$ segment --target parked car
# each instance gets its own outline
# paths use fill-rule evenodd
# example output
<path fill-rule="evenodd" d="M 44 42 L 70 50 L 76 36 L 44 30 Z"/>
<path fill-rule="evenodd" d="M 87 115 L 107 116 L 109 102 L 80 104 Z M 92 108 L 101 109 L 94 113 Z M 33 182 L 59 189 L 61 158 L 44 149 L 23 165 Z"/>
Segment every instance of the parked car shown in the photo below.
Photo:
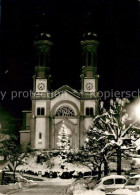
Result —
<path fill-rule="evenodd" d="M 129 193 L 136 194 L 133 192 L 140 192 L 140 175 L 136 175 L 134 176 L 129 178 L 127 182 L 122 189 L 116 190 L 111 193 L 111 195 L 121 194 L 122 195 L 126 195 L 131 194 Z"/>
<path fill-rule="evenodd" d="M 109 175 L 111 176 L 107 176 L 103 178 L 99 181 L 98 181 L 94 187 L 93 186 L 93 190 L 99 190 L 107 192 L 105 193 L 111 192 L 117 189 L 123 188 L 127 181 L 127 180 L 124 176 L 118 175 Z"/>

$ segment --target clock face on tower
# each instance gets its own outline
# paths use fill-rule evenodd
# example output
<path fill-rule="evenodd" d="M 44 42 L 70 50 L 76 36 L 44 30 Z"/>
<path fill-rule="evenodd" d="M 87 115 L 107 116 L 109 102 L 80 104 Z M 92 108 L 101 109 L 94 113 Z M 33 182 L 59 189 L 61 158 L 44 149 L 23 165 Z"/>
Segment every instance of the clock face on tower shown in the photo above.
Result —
<path fill-rule="evenodd" d="M 36 92 L 47 92 L 47 79 L 36 79 Z"/>
<path fill-rule="evenodd" d="M 88 90 L 92 90 L 93 88 L 93 84 L 89 82 L 89 83 L 86 84 L 86 89 Z"/>
<path fill-rule="evenodd" d="M 95 79 L 84 79 L 84 92 L 95 92 Z"/>
<path fill-rule="evenodd" d="M 39 83 L 38 86 L 38 90 L 42 91 L 43 90 L 45 89 L 45 84 L 43 83 Z"/>

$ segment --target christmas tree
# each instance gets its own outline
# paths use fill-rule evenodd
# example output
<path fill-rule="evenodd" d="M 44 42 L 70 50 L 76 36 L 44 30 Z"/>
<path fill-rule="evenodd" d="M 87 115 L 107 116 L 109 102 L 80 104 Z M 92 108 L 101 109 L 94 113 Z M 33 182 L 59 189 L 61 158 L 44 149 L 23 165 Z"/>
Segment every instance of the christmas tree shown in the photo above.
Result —
<path fill-rule="evenodd" d="M 68 149 L 70 148 L 70 146 L 69 139 L 67 131 L 67 127 L 65 126 L 64 121 L 62 125 L 62 126 L 59 132 L 58 139 L 58 143 L 57 144 L 59 149 L 65 149 L 63 150 Z"/>

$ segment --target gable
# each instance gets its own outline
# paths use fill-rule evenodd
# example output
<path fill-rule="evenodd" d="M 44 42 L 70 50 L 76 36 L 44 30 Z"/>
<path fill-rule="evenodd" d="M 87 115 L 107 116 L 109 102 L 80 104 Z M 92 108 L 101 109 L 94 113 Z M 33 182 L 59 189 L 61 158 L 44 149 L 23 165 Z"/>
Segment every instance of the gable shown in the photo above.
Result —
<path fill-rule="evenodd" d="M 77 92 L 78 91 L 73 89 L 67 85 L 65 85 L 56 90 L 52 93 L 51 94 L 51 99 L 55 98 L 55 97 L 60 95 L 64 92 L 67 92 L 73 96 L 79 99 L 80 98 L 80 94 Z"/>
<path fill-rule="evenodd" d="M 73 95 L 66 91 L 64 91 L 57 96 L 51 100 L 51 111 L 53 107 L 57 104 L 58 105 L 59 103 L 59 106 L 64 105 L 68 105 L 72 107 L 73 107 L 74 111 L 75 110 L 74 106 L 71 105 L 74 104 L 78 107 L 78 110 L 80 110 L 80 100 Z"/>

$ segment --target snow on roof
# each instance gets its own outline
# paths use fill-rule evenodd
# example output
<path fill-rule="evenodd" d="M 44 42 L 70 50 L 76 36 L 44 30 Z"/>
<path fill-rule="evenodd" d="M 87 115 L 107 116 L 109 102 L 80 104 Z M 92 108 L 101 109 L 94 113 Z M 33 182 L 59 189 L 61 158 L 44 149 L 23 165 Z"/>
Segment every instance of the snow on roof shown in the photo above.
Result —
<path fill-rule="evenodd" d="M 80 93 L 76 90 L 72 89 L 71 87 L 67 85 L 63 85 L 63 86 L 51 93 L 51 98 L 53 98 L 59 95 L 65 91 L 69 93 L 79 99 L 80 97 Z"/>
<path fill-rule="evenodd" d="M 135 145 L 136 143 L 136 150 L 139 150 L 140 148 L 140 139 L 136 140 Z"/>
<path fill-rule="evenodd" d="M 140 174 L 136 175 L 129 178 L 140 178 Z"/>
<path fill-rule="evenodd" d="M 0 160 L 0 170 L 2 170 L 6 168 L 8 166 L 12 171 L 14 168 L 11 162 L 7 160 Z"/>
<path fill-rule="evenodd" d="M 109 176 L 103 177 L 102 179 L 103 181 L 107 179 L 116 178 L 126 178 L 124 176 L 120 175 L 111 175 Z"/>

